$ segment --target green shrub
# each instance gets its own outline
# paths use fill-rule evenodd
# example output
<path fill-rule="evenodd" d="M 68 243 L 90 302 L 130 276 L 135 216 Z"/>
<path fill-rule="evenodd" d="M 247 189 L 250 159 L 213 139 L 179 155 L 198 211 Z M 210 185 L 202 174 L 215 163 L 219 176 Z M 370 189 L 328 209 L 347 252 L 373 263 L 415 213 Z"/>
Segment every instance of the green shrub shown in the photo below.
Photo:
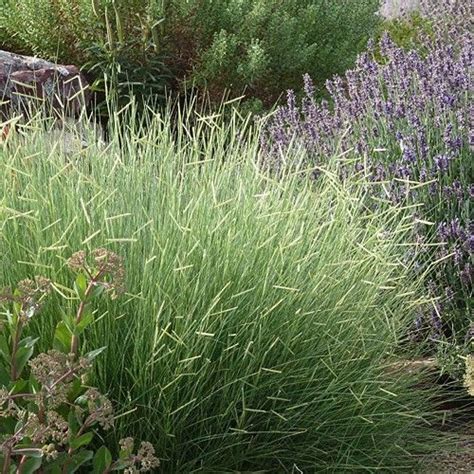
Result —
<path fill-rule="evenodd" d="M 73 249 L 104 246 L 125 256 L 128 292 L 121 300 L 98 303 L 84 350 L 106 345 L 96 364 L 94 381 L 121 410 L 109 442 L 128 436 L 151 440 L 161 458 L 164 472 L 306 471 L 409 470 L 423 451 L 437 450 L 443 436 L 434 437 L 429 424 L 437 420 L 429 412 L 433 392 L 415 389 L 425 376 L 396 370 L 398 337 L 416 305 L 416 286 L 406 280 L 407 263 L 401 263 L 406 224 L 398 210 L 390 210 L 368 215 L 357 192 L 342 187 L 329 168 L 316 186 L 303 178 L 303 171 L 289 172 L 278 182 L 259 169 L 256 132 L 234 114 L 226 124 L 217 115 L 203 117 L 197 110 L 175 111 L 180 123 L 157 114 L 137 122 L 131 106 L 123 128 L 112 126 L 109 143 L 66 155 L 35 124 L 17 133 L 0 152 L 0 280 L 4 285 L 40 271 L 59 284 L 68 280 L 67 259 Z M 60 316 L 53 307 L 45 307 L 41 318 L 31 323 L 45 345 Z"/>
<path fill-rule="evenodd" d="M 284 89 L 298 87 L 302 74 L 309 73 L 322 84 L 326 79 L 350 66 L 369 38 L 376 30 L 379 20 L 375 14 L 380 0 L 361 0 L 357 2 L 314 0 L 221 0 L 213 1 L 191 0 L 120 0 L 3 0 L 7 3 L 0 14 L 0 45 L 53 58 L 69 63 L 87 64 L 90 69 L 96 63 L 119 66 L 122 74 L 121 82 L 144 82 L 146 94 L 159 92 L 167 84 L 178 89 L 194 86 L 207 89 L 215 101 L 219 101 L 226 90 L 235 95 L 246 94 L 261 99 L 265 105 L 272 105 Z M 166 76 L 169 68 L 173 77 Z"/>
<path fill-rule="evenodd" d="M 352 64 L 358 51 L 362 50 L 367 40 L 374 31 L 378 23 L 375 13 L 380 5 L 378 1 L 345 2 L 329 2 L 318 0 L 246 0 L 238 2 L 223 0 L 212 2 L 193 1 L 181 2 L 176 14 L 177 21 L 172 21 L 185 31 L 184 36 L 188 38 L 188 48 L 197 51 L 197 61 L 192 61 L 192 72 L 190 79 L 209 88 L 213 96 L 219 97 L 226 88 L 239 95 L 245 90 L 249 95 L 258 97 L 270 106 L 286 88 L 299 87 L 301 75 L 311 70 L 320 84 L 337 72 L 343 71 Z"/>

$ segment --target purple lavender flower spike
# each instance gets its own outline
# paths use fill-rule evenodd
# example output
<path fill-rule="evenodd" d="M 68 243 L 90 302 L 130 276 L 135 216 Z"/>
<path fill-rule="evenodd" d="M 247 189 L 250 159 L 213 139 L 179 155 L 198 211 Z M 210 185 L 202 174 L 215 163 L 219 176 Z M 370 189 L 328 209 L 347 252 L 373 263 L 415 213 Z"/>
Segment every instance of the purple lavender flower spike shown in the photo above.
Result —
<path fill-rule="evenodd" d="M 429 267 L 429 260 L 440 260 L 433 273 L 433 286 L 429 293 L 434 297 L 446 296 L 444 312 L 453 310 L 464 319 L 468 313 L 467 299 L 473 296 L 473 276 L 472 256 L 474 244 L 474 225 L 471 218 L 474 195 L 472 156 L 474 149 L 474 106 L 469 103 L 472 86 L 472 72 L 474 65 L 474 45 L 471 21 L 470 3 L 462 0 L 447 1 L 421 0 L 435 32 L 423 38 L 423 52 L 407 51 L 397 46 L 387 34 L 383 36 L 377 48 L 371 43 L 350 71 L 342 76 L 336 76 L 326 83 L 330 101 L 318 101 L 309 74 L 303 77 L 305 97 L 298 108 L 294 94 L 289 93 L 287 103 L 272 118 L 265 130 L 266 139 L 262 141 L 262 153 L 278 157 L 267 161 L 278 164 L 286 149 L 296 143 L 306 151 L 310 163 L 322 166 L 341 150 L 349 152 L 346 160 L 338 160 L 338 175 L 343 180 L 351 179 L 356 170 L 363 170 L 368 182 L 368 200 L 368 208 L 377 208 L 379 198 L 397 203 L 415 204 L 421 213 L 419 219 L 434 223 L 423 228 L 423 238 L 440 244 L 425 248 L 418 261 L 423 269 Z M 425 322 L 439 331 L 439 315 L 426 312 Z M 384 57 L 379 63 L 373 60 L 379 53 Z M 453 258 L 443 258 L 453 254 Z"/>

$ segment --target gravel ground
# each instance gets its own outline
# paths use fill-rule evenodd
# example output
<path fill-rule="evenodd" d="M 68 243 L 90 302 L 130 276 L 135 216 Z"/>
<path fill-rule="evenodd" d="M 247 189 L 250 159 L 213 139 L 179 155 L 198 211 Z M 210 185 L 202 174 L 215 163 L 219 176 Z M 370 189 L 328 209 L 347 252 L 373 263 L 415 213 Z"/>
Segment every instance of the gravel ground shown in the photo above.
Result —
<path fill-rule="evenodd" d="M 446 423 L 439 427 L 440 433 L 454 436 L 459 440 L 456 449 L 445 452 L 442 451 L 437 454 L 422 459 L 422 467 L 417 474 L 441 474 L 470 473 L 474 474 L 474 401 L 468 397 L 464 400 L 460 400 L 453 405 L 451 402 L 446 401 L 444 409 Z M 414 373 L 423 370 L 431 371 L 435 378 L 438 373 L 436 359 L 432 357 L 423 357 L 423 358 L 407 360 L 393 364 L 389 369 L 389 373 L 396 373 L 400 371 Z"/>
<path fill-rule="evenodd" d="M 462 473 L 474 473 L 474 430 L 471 429 L 472 435 L 465 440 L 460 442 L 458 450 L 451 453 L 441 453 L 426 461 L 426 466 L 420 474 L 427 474 Z"/>
<path fill-rule="evenodd" d="M 474 428 L 473 405 L 469 404 L 461 409 L 466 411 L 460 415 L 458 411 L 460 407 L 449 409 L 445 412 L 447 417 L 447 424 L 443 429 L 447 435 L 451 434 L 457 437 L 458 441 L 456 449 L 448 452 L 441 452 L 424 460 L 424 467 L 419 474 L 434 474 L 438 473 L 442 474 L 449 473 L 474 473 Z"/>

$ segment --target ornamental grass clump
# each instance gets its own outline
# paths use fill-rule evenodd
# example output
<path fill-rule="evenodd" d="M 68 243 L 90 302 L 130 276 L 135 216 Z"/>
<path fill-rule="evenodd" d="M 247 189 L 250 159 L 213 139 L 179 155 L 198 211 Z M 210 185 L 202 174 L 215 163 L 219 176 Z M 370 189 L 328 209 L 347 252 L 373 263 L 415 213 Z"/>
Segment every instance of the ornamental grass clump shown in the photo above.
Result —
<path fill-rule="evenodd" d="M 79 470 L 101 474 L 119 470 L 126 472 L 142 472 L 155 471 L 159 464 L 152 445 L 143 441 L 136 455 L 132 453 L 134 442 L 131 437 L 121 441 L 118 459 L 114 461 L 108 448 L 99 441 L 97 429 L 110 430 L 114 425 L 114 412 L 111 402 L 97 389 L 89 385 L 89 373 L 94 359 L 102 352 L 104 348 L 93 350 L 81 356 L 79 338 L 92 323 L 94 317 L 90 306 L 92 299 L 105 290 L 123 288 L 123 266 L 118 255 L 104 249 L 99 249 L 94 252 L 95 265 L 93 271 L 85 262 L 85 252 L 77 252 L 69 259 L 69 266 L 78 273 L 71 295 L 79 304 L 74 315 L 64 312 L 56 327 L 51 349 L 35 355 L 38 338 L 32 337 L 29 323 L 37 317 L 51 290 L 60 291 L 49 279 L 42 277 L 20 281 L 15 290 L 5 289 L 0 294 L 0 419 L 0 468 L 2 473 L 30 473 L 34 472 L 71 473 Z"/>
<path fill-rule="evenodd" d="M 470 100 L 472 84 L 473 50 L 472 33 L 469 28 L 469 6 L 463 2 L 446 2 L 445 6 L 430 21 L 432 30 L 424 43 L 424 51 L 406 50 L 398 46 L 385 34 L 378 46 L 369 44 L 368 50 L 358 58 L 356 68 L 326 83 L 331 102 L 316 102 L 314 96 L 315 88 L 308 74 L 304 79 L 306 96 L 298 108 L 293 92 L 289 91 L 287 105 L 278 109 L 262 137 L 263 154 L 267 166 L 277 170 L 290 147 L 294 150 L 298 159 L 313 167 L 324 166 L 328 157 L 337 152 L 343 154 L 340 178 L 356 173 L 366 182 L 372 196 L 372 206 L 380 206 L 384 202 L 415 205 L 413 215 L 417 225 L 412 239 L 420 244 L 415 271 L 426 276 L 428 293 L 432 301 L 417 316 L 412 327 L 412 336 L 416 341 L 427 335 L 443 354 L 448 346 L 463 352 L 472 350 L 474 322 L 472 318 L 474 227 L 472 209 L 474 168 L 472 159 L 473 131 Z M 463 358 L 457 358 L 453 368 L 461 369 Z M 423 10 L 436 12 L 437 8 Z"/>
<path fill-rule="evenodd" d="M 91 146 L 65 155 L 59 144 L 53 148 L 34 123 L 18 133 L 0 153 L 0 281 L 7 284 L 41 271 L 54 281 L 59 292 L 69 295 L 63 285 L 69 278 L 68 260 L 73 249 L 105 248 L 124 256 L 128 288 L 121 298 L 96 300 L 86 338 L 80 337 L 77 346 L 87 351 L 106 346 L 93 367 L 93 383 L 119 410 L 113 429 L 103 434 L 109 447 L 128 437 L 150 440 L 159 455 L 163 473 L 260 471 L 277 472 L 306 471 L 411 470 L 421 454 L 439 449 L 447 439 L 434 429 L 441 419 L 431 406 L 436 390 L 430 386 L 428 373 L 403 371 L 397 352 L 400 335 L 420 302 L 417 285 L 409 276 L 410 261 L 403 261 L 405 237 L 412 225 L 402 209 L 366 210 L 364 188 L 338 182 L 337 167 L 320 170 L 321 179 L 316 182 L 306 179 L 307 169 L 281 170 L 285 179 L 279 180 L 262 170 L 258 160 L 258 129 L 235 114 L 205 116 L 195 107 L 162 115 L 151 108 L 137 121 L 133 103 L 114 115 L 106 147 Z M 53 307 L 44 305 L 41 318 L 31 322 L 31 331 L 47 342 L 61 317 Z M 83 254 L 78 254 L 69 263 L 82 266 Z M 79 283 L 81 293 L 89 286 Z"/>

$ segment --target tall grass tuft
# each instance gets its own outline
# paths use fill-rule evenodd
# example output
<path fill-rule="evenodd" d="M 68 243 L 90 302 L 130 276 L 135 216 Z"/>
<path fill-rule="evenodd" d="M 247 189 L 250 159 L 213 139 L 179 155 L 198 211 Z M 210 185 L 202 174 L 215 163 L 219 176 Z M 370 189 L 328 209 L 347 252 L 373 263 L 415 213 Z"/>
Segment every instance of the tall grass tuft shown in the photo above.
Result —
<path fill-rule="evenodd" d="M 151 110 L 147 116 L 135 121 L 133 103 L 112 122 L 108 142 L 70 151 L 34 124 L 12 136 L 0 152 L 0 286 L 40 273 L 55 280 L 58 294 L 70 277 L 65 261 L 75 250 L 104 246 L 124 256 L 127 270 L 128 297 L 99 306 L 87 345 L 108 347 L 98 359 L 94 382 L 122 409 L 113 437 L 137 436 L 151 440 L 166 472 L 334 472 L 364 470 L 399 471 L 412 468 L 418 454 L 437 449 L 440 440 L 434 436 L 435 415 L 430 413 L 433 392 L 414 388 L 425 380 L 425 375 L 393 370 L 400 333 L 416 304 L 416 285 L 406 281 L 407 269 L 400 258 L 405 252 L 402 242 L 409 226 L 399 210 L 368 213 L 361 197 L 348 182 L 342 186 L 329 167 L 316 184 L 303 179 L 304 170 L 288 171 L 284 180 L 275 180 L 258 166 L 258 130 L 234 114 L 226 124 L 217 115 L 204 117 L 193 107 L 163 116 Z M 53 300 L 34 330 L 46 345 L 54 323 L 59 319 Z"/>

